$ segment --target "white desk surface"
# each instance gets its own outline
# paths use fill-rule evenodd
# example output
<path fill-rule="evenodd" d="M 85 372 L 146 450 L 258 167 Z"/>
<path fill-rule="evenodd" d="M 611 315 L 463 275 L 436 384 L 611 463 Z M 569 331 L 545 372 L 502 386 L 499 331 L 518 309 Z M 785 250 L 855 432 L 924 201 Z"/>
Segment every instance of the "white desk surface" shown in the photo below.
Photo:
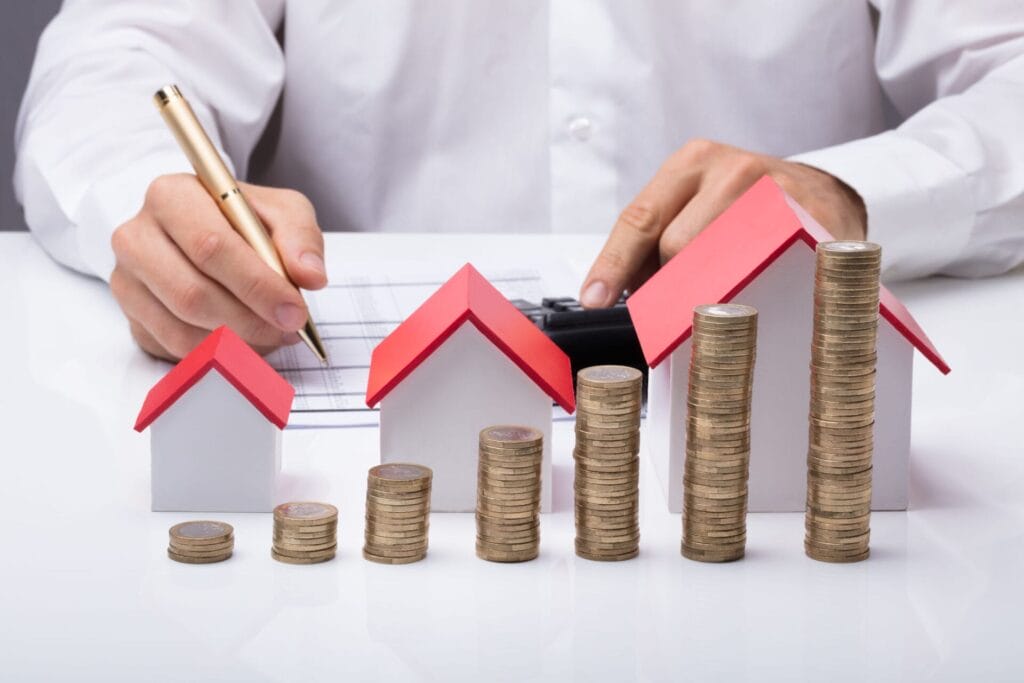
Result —
<path fill-rule="evenodd" d="M 490 564 L 475 558 L 473 515 L 432 515 L 429 558 L 412 566 L 379 566 L 360 558 L 365 471 L 377 460 L 374 430 L 288 431 L 284 443 L 284 476 L 297 497 L 328 500 L 340 507 L 340 553 L 334 562 L 304 568 L 279 564 L 269 557 L 270 514 L 215 514 L 236 527 L 236 554 L 229 562 L 207 566 L 180 565 L 165 558 L 168 527 L 192 515 L 149 512 L 148 439 L 130 429 L 144 394 L 166 368 L 137 351 L 106 287 L 53 265 L 25 234 L 1 234 L 0 239 L 0 439 L 0 679 L 130 681 L 603 680 L 1022 680 L 1024 664 L 1018 649 L 1024 618 L 1024 376 L 1019 359 L 1024 343 L 1024 271 L 990 281 L 929 280 L 895 287 L 954 369 L 945 378 L 919 356 L 915 366 L 911 512 L 873 515 L 871 560 L 853 565 L 828 565 L 804 557 L 801 514 L 751 514 L 747 558 L 728 565 L 707 565 L 680 558 L 680 516 L 667 513 L 651 466 L 642 466 L 641 556 L 620 564 L 591 563 L 573 556 L 569 424 L 556 428 L 555 513 L 543 518 L 541 557 L 523 565 Z M 600 245 L 597 237 L 336 236 L 329 236 L 328 257 L 371 258 L 385 251 L 410 259 L 431 252 L 470 258 L 526 259 L 537 253 L 575 254 L 582 268 Z"/>

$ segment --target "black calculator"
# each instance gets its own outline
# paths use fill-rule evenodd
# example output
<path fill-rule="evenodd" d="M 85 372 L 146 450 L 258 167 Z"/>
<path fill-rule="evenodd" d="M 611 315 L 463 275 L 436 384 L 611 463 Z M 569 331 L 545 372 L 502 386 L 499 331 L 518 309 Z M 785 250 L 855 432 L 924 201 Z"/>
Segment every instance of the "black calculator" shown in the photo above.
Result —
<path fill-rule="evenodd" d="M 532 321 L 569 356 L 574 374 L 583 368 L 595 365 L 610 364 L 625 365 L 637 368 L 644 373 L 646 378 L 647 366 L 623 297 L 611 307 L 603 309 L 584 309 L 576 299 L 569 297 L 543 298 L 540 304 L 519 299 L 512 300 L 513 304 Z"/>

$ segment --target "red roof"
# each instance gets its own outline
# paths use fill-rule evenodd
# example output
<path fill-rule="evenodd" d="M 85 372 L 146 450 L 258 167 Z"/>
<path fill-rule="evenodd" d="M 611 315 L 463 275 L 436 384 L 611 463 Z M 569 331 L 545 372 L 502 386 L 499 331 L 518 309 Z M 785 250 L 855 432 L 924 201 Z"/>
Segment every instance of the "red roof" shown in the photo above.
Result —
<path fill-rule="evenodd" d="M 571 413 L 575 407 L 572 372 L 568 356 L 497 290 L 471 264 L 466 264 L 373 350 L 366 396 L 367 405 L 373 407 L 393 389 L 465 322 L 470 322 L 558 404 Z"/>
<path fill-rule="evenodd" d="M 154 421 L 212 369 L 215 369 L 273 424 L 283 429 L 287 422 L 295 389 L 228 327 L 221 326 L 210 334 L 173 368 L 149 391 L 136 421 L 135 430 L 142 431 Z"/>
<path fill-rule="evenodd" d="M 647 362 L 654 367 L 691 335 L 693 308 L 697 305 L 730 301 L 795 242 L 801 241 L 813 250 L 818 242 L 834 238 L 772 180 L 766 176 L 759 180 L 630 297 L 627 304 Z M 891 292 L 882 286 L 880 293 L 880 314 L 944 374 L 951 370 L 920 326 Z"/>

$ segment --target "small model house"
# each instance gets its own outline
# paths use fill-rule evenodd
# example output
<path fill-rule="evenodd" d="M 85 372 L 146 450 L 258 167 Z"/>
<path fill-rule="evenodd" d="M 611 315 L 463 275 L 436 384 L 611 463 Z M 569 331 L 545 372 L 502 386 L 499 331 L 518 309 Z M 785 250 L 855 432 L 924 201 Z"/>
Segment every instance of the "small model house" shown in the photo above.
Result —
<path fill-rule="evenodd" d="M 692 311 L 696 305 L 732 301 L 755 306 L 760 313 L 753 393 L 749 487 L 750 511 L 803 511 L 805 504 L 815 250 L 816 243 L 833 239 L 813 218 L 768 177 L 761 179 L 630 297 L 627 304 L 650 370 L 646 443 L 673 512 L 681 511 L 688 375 L 691 350 Z M 908 502 L 907 482 L 910 440 L 913 351 L 915 347 L 944 374 L 950 369 L 904 306 L 882 287 L 878 333 L 873 476 L 873 509 L 906 509 Z"/>
<path fill-rule="evenodd" d="M 135 424 L 137 432 L 151 426 L 151 475 L 153 511 L 178 511 L 265 512 L 273 510 L 276 479 L 280 466 L 281 431 L 287 422 L 294 393 L 294 388 L 228 327 L 217 328 L 149 391 Z"/>
<path fill-rule="evenodd" d="M 432 508 L 436 511 L 462 512 L 475 510 L 479 431 L 494 424 L 520 424 L 536 428 L 544 434 L 542 474 L 542 511 L 551 509 L 551 425 L 553 400 L 569 412 L 574 411 L 574 390 L 569 358 L 475 269 L 467 263 L 373 350 L 366 399 L 371 408 L 380 402 L 380 445 L 382 462 L 416 462 L 433 468 Z"/>

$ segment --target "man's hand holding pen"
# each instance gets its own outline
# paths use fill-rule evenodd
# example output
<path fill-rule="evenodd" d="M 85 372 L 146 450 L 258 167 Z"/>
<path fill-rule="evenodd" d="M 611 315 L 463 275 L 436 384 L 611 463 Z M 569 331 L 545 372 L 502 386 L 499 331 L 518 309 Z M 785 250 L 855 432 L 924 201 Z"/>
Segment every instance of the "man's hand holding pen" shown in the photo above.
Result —
<path fill-rule="evenodd" d="M 261 352 L 299 341 L 297 334 L 309 317 L 301 294 L 263 261 L 230 224 L 194 174 L 161 175 L 150 186 L 140 213 L 116 229 L 111 240 L 117 261 L 110 279 L 111 290 L 128 318 L 132 333 L 142 348 L 156 356 L 173 360 L 185 355 L 212 329 L 225 323 Z M 312 204 L 298 191 L 241 184 L 241 189 L 269 231 L 290 279 L 302 289 L 320 289 L 327 283 L 323 257 L 324 243 Z"/>

